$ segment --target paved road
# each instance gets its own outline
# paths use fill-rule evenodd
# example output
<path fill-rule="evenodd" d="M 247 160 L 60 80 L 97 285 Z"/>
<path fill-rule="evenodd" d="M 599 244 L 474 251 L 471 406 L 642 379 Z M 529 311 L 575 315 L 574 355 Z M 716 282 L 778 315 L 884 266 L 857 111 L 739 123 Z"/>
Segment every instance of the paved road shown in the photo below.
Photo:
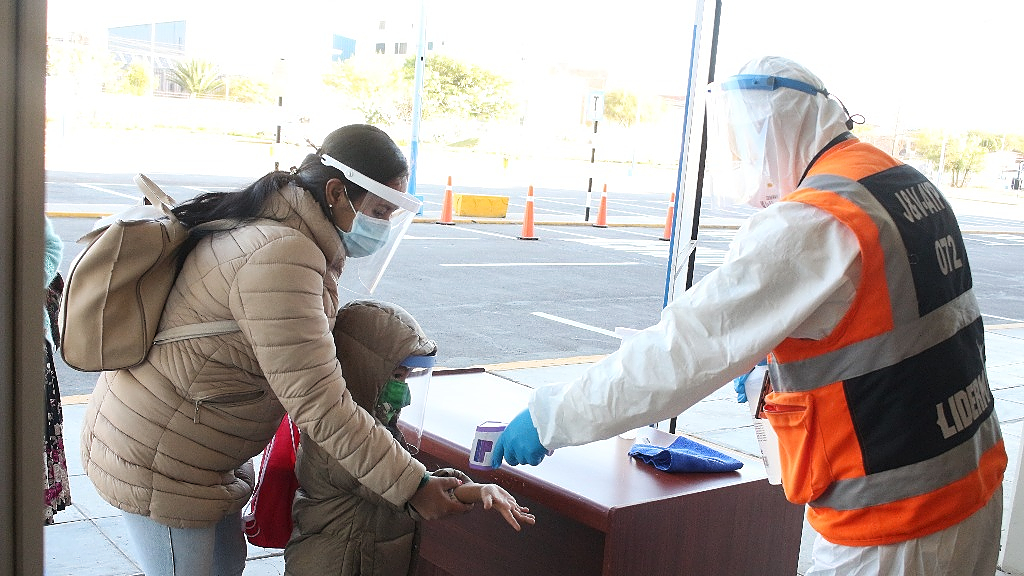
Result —
<path fill-rule="evenodd" d="M 658 194 L 634 194 L 615 201 L 616 218 L 633 218 L 650 226 L 592 226 L 536 225 L 534 232 L 539 241 L 520 241 L 521 224 L 434 224 L 444 192 L 443 187 L 425 187 L 426 212 L 423 220 L 412 225 L 375 296 L 399 303 L 411 311 L 440 346 L 439 363 L 449 367 L 606 354 L 618 348 L 615 327 L 641 328 L 657 322 L 664 298 L 669 243 L 661 240 L 666 203 Z M 966 235 L 977 291 L 988 323 L 1024 322 L 1024 224 L 979 207 L 967 214 L 958 210 L 965 229 L 979 229 Z M 132 200 L 109 192 L 136 195 L 129 175 L 61 174 L 48 174 L 48 202 L 56 204 L 109 202 L 110 197 L 130 204 Z M 735 230 L 729 228 L 708 228 L 701 231 L 694 277 L 698 280 L 718 265 Z M 228 190 L 246 184 L 245 180 L 233 178 L 216 179 L 162 175 L 159 182 L 180 201 L 203 190 Z M 563 219 L 582 219 L 583 194 L 563 189 L 537 200 L 539 214 L 565 213 Z M 93 219 L 57 217 L 54 224 L 66 243 L 64 269 L 80 248 L 71 242 L 92 227 Z M 96 375 L 77 373 L 63 366 L 59 370 L 64 395 L 90 392 Z M 741 211 L 705 211 L 711 221 L 738 222 Z M 1019 234 L 992 233 L 985 230 L 1020 227 Z"/>

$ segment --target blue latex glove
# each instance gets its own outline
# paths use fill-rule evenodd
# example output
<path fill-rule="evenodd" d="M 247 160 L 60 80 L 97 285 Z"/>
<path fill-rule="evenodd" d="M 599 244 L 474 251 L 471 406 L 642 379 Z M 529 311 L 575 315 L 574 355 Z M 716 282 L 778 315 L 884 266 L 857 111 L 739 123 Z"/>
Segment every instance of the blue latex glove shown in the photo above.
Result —
<path fill-rule="evenodd" d="M 538 431 L 533 423 L 528 409 L 521 411 L 509 424 L 498 438 L 492 452 L 492 467 L 496 469 L 501 465 L 503 459 L 511 465 L 529 464 L 535 466 L 539 464 L 549 452 L 540 444 Z"/>
<path fill-rule="evenodd" d="M 737 401 L 740 403 L 744 403 L 748 400 L 745 389 L 745 382 L 752 372 L 753 368 L 749 372 L 744 375 L 733 380 L 733 385 L 734 389 L 737 394 Z M 767 364 L 767 360 L 763 360 L 756 365 L 759 366 L 763 366 Z"/>
<path fill-rule="evenodd" d="M 749 372 L 733 380 L 733 386 L 737 396 L 737 402 L 742 403 L 747 402 L 747 397 L 745 389 L 745 383 L 751 372 Z"/>

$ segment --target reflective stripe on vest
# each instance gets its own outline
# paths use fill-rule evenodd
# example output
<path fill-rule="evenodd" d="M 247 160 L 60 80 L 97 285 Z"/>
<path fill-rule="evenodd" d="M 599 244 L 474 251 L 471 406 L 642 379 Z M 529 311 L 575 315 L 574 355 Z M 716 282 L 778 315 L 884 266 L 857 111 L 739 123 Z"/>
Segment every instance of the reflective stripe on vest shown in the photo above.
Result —
<path fill-rule="evenodd" d="M 777 347 L 769 364 L 778 411 L 770 417 L 779 434 L 784 466 L 783 481 L 788 497 L 811 506 L 808 517 L 813 527 L 832 542 L 849 545 L 877 545 L 915 538 L 956 524 L 984 505 L 1001 479 L 1006 457 L 984 366 L 984 331 L 959 228 L 946 200 L 919 172 L 856 140 L 842 143 L 821 157 L 797 192 L 785 198 L 827 210 L 855 233 L 861 248 L 861 276 L 850 309 L 831 334 L 821 341 L 788 339 Z"/>

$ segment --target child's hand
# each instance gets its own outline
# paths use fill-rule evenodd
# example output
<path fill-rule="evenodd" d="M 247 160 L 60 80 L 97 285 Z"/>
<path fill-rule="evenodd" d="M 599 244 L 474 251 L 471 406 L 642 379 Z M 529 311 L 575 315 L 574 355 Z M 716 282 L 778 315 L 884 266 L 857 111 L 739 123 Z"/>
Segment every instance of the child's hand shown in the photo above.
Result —
<path fill-rule="evenodd" d="M 496 508 L 510 525 L 518 532 L 521 528 L 519 522 L 531 525 L 535 524 L 535 516 L 529 513 L 529 509 L 519 505 L 513 496 L 496 484 L 485 484 L 481 486 L 480 500 L 483 504 L 484 509 Z"/>

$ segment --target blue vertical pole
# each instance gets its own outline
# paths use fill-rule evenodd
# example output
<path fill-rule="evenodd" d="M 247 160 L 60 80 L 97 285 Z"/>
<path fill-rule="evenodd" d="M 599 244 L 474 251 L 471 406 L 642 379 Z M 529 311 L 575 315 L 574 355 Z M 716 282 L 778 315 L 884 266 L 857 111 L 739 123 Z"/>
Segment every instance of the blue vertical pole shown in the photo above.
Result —
<path fill-rule="evenodd" d="M 700 87 L 696 87 L 695 70 L 698 66 L 698 51 L 703 43 L 700 40 L 705 19 L 705 0 L 698 0 L 696 19 L 693 29 L 689 74 L 680 161 L 677 179 L 670 247 L 663 307 L 669 304 L 674 281 L 674 256 L 677 250 L 676 242 L 681 239 L 678 229 L 681 216 L 679 208 L 683 198 L 685 171 L 693 167 L 684 167 L 689 155 L 687 144 L 692 144 L 693 140 L 689 134 L 691 128 L 690 99 L 697 89 L 705 89 L 704 83 L 711 81 L 714 76 L 722 0 L 711 0 L 715 5 L 708 59 L 708 78 L 702 78 Z M 686 289 L 690 287 L 694 268 L 696 240 L 698 236 L 706 144 L 706 118 L 702 118 L 700 149 L 700 157 L 698 162 L 696 184 L 693 193 L 692 209 L 689 235 L 686 239 L 688 248 L 685 255 L 687 262 Z M 677 417 L 672 417 L 669 424 L 669 433 L 676 433 Z"/>
<path fill-rule="evenodd" d="M 421 103 L 425 62 L 426 40 L 426 0 L 421 0 L 419 35 L 415 68 L 411 142 L 410 147 L 410 169 L 409 192 L 422 202 L 425 198 L 417 191 L 417 178 L 419 147 L 419 140 L 421 109 Z M 423 215 L 422 203 L 418 215 Z"/>
<path fill-rule="evenodd" d="M 704 180 L 704 167 L 706 144 L 706 126 L 701 127 L 699 150 L 700 156 L 696 167 L 684 167 L 689 155 L 687 144 L 693 144 L 694 140 L 688 136 L 694 120 L 705 121 L 704 117 L 691 119 L 690 112 L 691 97 L 695 94 L 697 89 L 706 89 L 705 84 L 713 80 L 716 62 L 718 37 L 721 16 L 722 0 L 707 0 L 715 3 L 710 41 L 708 47 L 708 77 L 699 80 L 694 77 L 695 71 L 699 66 L 698 52 L 702 43 L 700 39 L 706 31 L 702 30 L 705 17 L 705 0 L 698 0 L 696 21 L 693 30 L 688 86 L 684 119 L 683 136 L 677 180 L 670 248 L 663 306 L 667 306 L 674 288 L 674 259 L 678 250 L 676 243 L 681 235 L 677 230 L 681 216 L 679 208 L 684 198 L 683 189 L 685 185 L 685 170 L 696 168 L 697 172 L 696 183 L 691 200 L 693 207 L 691 219 L 686 252 L 687 266 L 686 289 L 691 286 L 695 257 L 695 247 L 699 229 L 700 209 Z"/>

